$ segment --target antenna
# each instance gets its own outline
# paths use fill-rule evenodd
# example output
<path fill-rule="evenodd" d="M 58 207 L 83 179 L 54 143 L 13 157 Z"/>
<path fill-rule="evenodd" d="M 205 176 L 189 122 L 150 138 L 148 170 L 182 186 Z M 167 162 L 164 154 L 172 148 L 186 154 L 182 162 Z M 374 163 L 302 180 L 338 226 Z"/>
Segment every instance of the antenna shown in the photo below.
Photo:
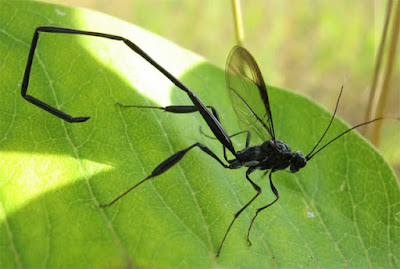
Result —
<path fill-rule="evenodd" d="M 332 124 L 333 120 L 335 117 L 338 107 L 341 96 L 343 91 L 344 86 L 344 82 L 341 88 L 336 104 L 334 112 L 328 125 L 326 129 L 321 137 L 309 154 L 306 157 L 307 162 L 309 160 L 315 155 L 327 146 L 345 134 L 356 128 L 369 124 L 373 122 L 385 119 L 393 119 L 400 120 L 400 118 L 394 117 L 382 117 L 376 118 L 366 122 L 356 125 L 345 131 L 327 143 L 319 149 L 314 153 L 313 153 L 316 149 L 325 136 Z"/>
<path fill-rule="evenodd" d="M 334 112 L 328 125 L 328 126 L 323 134 L 319 140 L 311 151 L 306 157 L 307 160 L 310 160 L 311 158 L 310 156 L 318 146 L 319 144 L 323 139 L 330 127 L 336 114 L 339 102 L 343 91 L 344 85 L 344 83 L 341 87 L 340 91 L 336 104 Z"/>
<path fill-rule="evenodd" d="M 345 131 L 327 143 L 322 147 L 314 153 L 311 156 L 311 153 L 306 156 L 307 161 L 309 160 L 315 155 L 327 146 L 345 134 L 351 131 L 352 130 L 362 126 L 365 125 L 369 124 L 373 122 L 385 119 L 393 119 L 400 120 L 400 118 L 392 117 L 379 117 L 381 118 L 376 118 L 372 120 L 356 125 Z"/>

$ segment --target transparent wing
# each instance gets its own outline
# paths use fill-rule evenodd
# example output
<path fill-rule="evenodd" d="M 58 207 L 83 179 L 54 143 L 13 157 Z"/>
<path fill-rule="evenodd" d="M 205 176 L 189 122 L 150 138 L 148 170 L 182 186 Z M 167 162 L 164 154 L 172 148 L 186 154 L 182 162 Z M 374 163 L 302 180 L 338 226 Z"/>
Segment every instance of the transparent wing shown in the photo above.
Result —
<path fill-rule="evenodd" d="M 225 70 L 226 74 L 226 80 L 229 93 L 235 113 L 246 129 L 253 129 L 263 141 L 270 139 L 275 140 L 275 136 L 269 101 L 266 87 L 260 70 L 253 56 L 244 48 L 236 45 L 231 51 L 228 57 Z"/>

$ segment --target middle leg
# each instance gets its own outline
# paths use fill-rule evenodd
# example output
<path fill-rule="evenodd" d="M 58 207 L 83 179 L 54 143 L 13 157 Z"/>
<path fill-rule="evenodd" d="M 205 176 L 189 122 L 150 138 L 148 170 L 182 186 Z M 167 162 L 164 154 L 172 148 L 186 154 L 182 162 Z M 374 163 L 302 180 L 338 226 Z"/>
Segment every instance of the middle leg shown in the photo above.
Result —
<path fill-rule="evenodd" d="M 171 113 L 182 114 L 198 112 L 198 108 L 196 106 L 190 105 L 175 105 L 162 107 L 156 106 L 133 105 L 126 105 L 119 103 L 117 103 L 118 106 L 126 108 L 135 108 L 156 109 L 163 110 L 163 111 Z M 235 136 L 243 133 L 247 133 L 246 138 L 246 148 L 249 146 L 251 138 L 251 133 L 247 130 L 246 130 L 234 134 L 227 137 L 231 138 Z M 207 106 L 211 111 L 214 116 L 218 121 L 220 123 L 221 123 L 217 110 L 212 106 Z M 229 163 L 230 163 L 234 160 L 230 160 L 227 158 L 226 147 L 224 144 L 222 144 L 223 148 L 223 155 L 225 160 Z M 216 139 L 218 139 L 216 137 L 212 137 L 204 133 L 200 127 L 200 132 L 205 136 L 209 138 Z"/>
<path fill-rule="evenodd" d="M 213 158 L 218 162 L 225 168 L 229 168 L 219 157 L 206 146 L 200 143 L 195 143 L 189 147 L 178 152 L 174 154 L 168 158 L 156 167 L 151 174 L 144 179 L 133 186 L 109 203 L 100 205 L 100 207 L 108 207 L 112 205 L 124 196 L 137 187 L 148 180 L 152 178 L 160 175 L 168 170 L 180 161 L 185 155 L 188 151 L 195 147 L 198 147 L 204 152 Z"/>

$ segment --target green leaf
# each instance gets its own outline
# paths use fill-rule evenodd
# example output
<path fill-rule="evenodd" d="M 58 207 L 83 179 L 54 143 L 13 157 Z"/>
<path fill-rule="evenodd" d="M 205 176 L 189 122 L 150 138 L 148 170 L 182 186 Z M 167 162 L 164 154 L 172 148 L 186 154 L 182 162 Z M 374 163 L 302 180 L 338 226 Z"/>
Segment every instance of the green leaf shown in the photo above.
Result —
<path fill-rule="evenodd" d="M 310 267 L 399 268 L 399 186 L 391 168 L 368 142 L 355 133 L 348 134 L 316 155 L 305 168 L 295 174 L 279 172 L 273 174 L 274 182 L 280 193 L 280 200 L 256 219 L 251 236 L 253 246 L 249 247 L 245 239 L 248 226 L 256 209 L 275 199 L 261 170 L 252 174 L 252 179 L 263 188 L 263 193 L 236 221 L 218 259 L 215 254 L 233 215 L 254 196 L 255 192 L 244 176 L 245 169 L 226 170 L 199 149 L 193 149 L 175 166 L 166 173 L 144 184 L 109 208 L 99 208 L 99 204 L 107 203 L 151 173 L 156 166 L 174 153 L 197 142 L 203 142 L 222 157 L 221 144 L 200 135 L 199 126 L 210 133 L 199 114 L 175 115 L 153 110 L 123 109 L 116 106 L 117 102 L 146 105 L 190 104 L 189 98 L 156 70 L 120 42 L 91 37 L 42 33 L 33 65 L 28 93 L 74 116 L 92 116 L 86 123 L 69 124 L 29 103 L 20 96 L 20 89 L 34 29 L 40 25 L 51 25 L 116 34 L 129 38 L 187 85 L 207 104 L 218 108 L 224 128 L 231 134 L 240 130 L 225 87 L 224 72 L 195 55 L 148 32 L 106 15 L 86 10 L 33 2 L 1 2 L 0 7 L 0 93 L 0 268 L 7 268 L 115 268 L 128 267 L 161 268 L 225 268 Z M 276 136 L 296 150 L 300 149 L 307 155 L 325 129 L 331 114 L 308 99 L 289 92 L 271 87 L 269 91 Z M 348 127 L 336 119 L 326 139 L 331 139 Z M 243 149 L 245 137 L 234 139 L 236 150 Z"/>

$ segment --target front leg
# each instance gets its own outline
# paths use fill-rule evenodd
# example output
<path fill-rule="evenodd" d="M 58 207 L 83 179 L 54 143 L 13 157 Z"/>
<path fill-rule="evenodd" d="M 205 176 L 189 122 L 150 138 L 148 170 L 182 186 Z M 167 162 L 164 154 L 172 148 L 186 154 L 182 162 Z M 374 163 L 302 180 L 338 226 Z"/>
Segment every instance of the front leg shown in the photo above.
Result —
<path fill-rule="evenodd" d="M 216 256 L 218 257 L 220 253 L 224 243 L 231 228 L 234 223 L 239 216 L 255 199 L 259 196 L 261 192 L 261 188 L 250 179 L 249 174 L 253 172 L 256 169 L 252 168 L 249 168 L 246 172 L 246 179 L 250 182 L 253 187 L 257 192 L 253 198 L 244 206 L 235 214 L 233 219 L 227 229 L 222 241 L 220 245 Z"/>
<path fill-rule="evenodd" d="M 277 189 L 275 187 L 272 181 L 272 174 L 274 171 L 272 170 L 269 175 L 270 184 L 271 190 L 272 190 L 276 197 L 274 201 L 263 207 L 257 209 L 256 213 L 251 221 L 250 225 L 248 229 L 247 240 L 250 246 L 251 246 L 250 235 L 251 229 L 255 219 L 258 215 L 258 213 L 272 205 L 279 199 L 279 193 Z"/>

